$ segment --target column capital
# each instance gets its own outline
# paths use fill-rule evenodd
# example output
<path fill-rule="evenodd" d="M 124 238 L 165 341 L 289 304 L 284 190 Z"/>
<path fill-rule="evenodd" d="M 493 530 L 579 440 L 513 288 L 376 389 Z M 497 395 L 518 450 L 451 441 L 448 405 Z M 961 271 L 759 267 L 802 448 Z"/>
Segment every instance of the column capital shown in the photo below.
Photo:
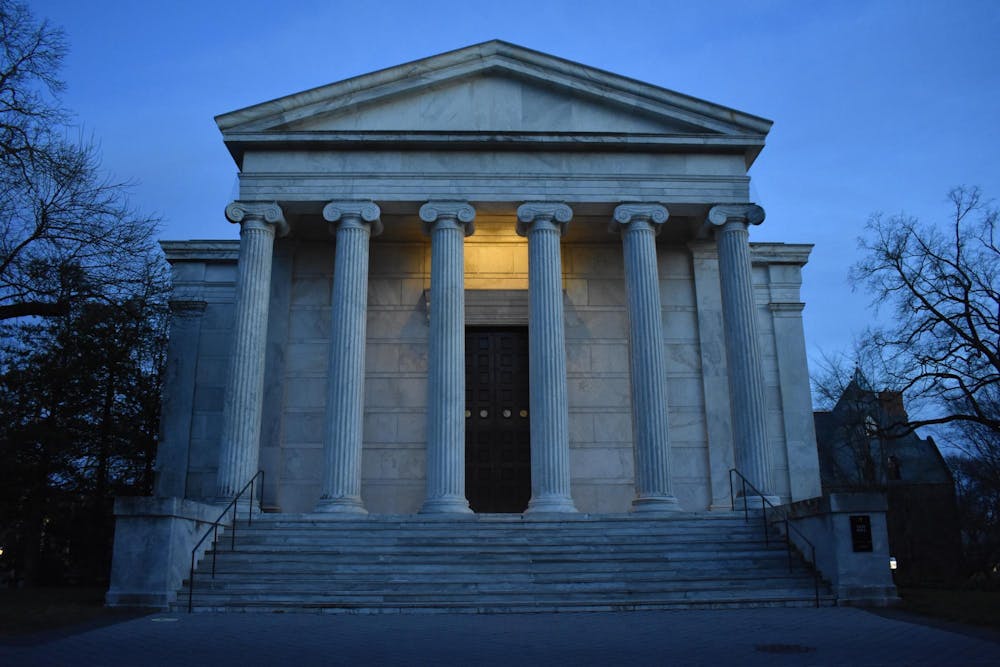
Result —
<path fill-rule="evenodd" d="M 563 203 L 551 202 L 526 202 L 517 208 L 517 233 L 522 236 L 526 236 L 529 228 L 536 222 L 543 221 L 558 226 L 561 235 L 565 233 L 565 227 L 572 218 L 573 212 L 569 206 Z"/>
<path fill-rule="evenodd" d="M 275 227 L 276 236 L 285 236 L 289 231 L 289 226 L 279 205 L 275 202 L 260 202 L 235 200 L 226 206 L 225 216 L 230 222 L 241 224 L 247 221 L 257 220 Z"/>
<path fill-rule="evenodd" d="M 634 222 L 644 222 L 652 228 L 655 234 L 659 234 L 663 225 L 669 218 L 669 212 L 663 205 L 651 203 L 624 203 L 616 207 L 613 214 L 613 221 L 608 228 L 610 232 L 615 233 L 627 229 Z"/>
<path fill-rule="evenodd" d="M 747 225 L 759 225 L 765 220 L 765 213 L 763 208 L 756 204 L 748 203 L 747 204 L 719 205 L 713 206 L 709 211 L 707 218 L 709 223 L 717 227 L 723 227 L 729 223 L 739 223 Z"/>
<path fill-rule="evenodd" d="M 456 224 L 463 227 L 465 236 L 471 236 L 474 232 L 475 208 L 463 201 L 429 201 L 419 208 L 419 217 L 424 223 L 425 232 L 429 232 L 436 222 L 440 220 L 451 220 Z"/>
<path fill-rule="evenodd" d="M 351 221 L 362 224 L 366 223 L 371 225 L 371 235 L 376 236 L 382 233 L 383 227 L 380 217 L 381 211 L 379 206 L 370 200 L 350 200 L 348 201 L 332 201 L 326 204 L 323 209 L 323 218 L 330 223 L 345 222 Z"/>

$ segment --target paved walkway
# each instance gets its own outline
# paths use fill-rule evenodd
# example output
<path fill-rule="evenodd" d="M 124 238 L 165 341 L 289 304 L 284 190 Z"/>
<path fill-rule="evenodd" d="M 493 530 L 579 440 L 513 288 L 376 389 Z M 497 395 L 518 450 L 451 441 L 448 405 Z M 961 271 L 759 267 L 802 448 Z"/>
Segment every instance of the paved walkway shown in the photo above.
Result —
<path fill-rule="evenodd" d="M 30 645 L 0 644 L 0 665 L 94 665 L 155 667 L 161 665 L 272 665 L 292 667 L 311 665 L 496 665 L 519 667 L 530 665 L 770 665 L 1000 665 L 1000 639 L 988 631 L 958 632 L 851 608 L 779 609 L 556 614 L 459 615 L 155 614 L 59 638 L 42 639 Z"/>

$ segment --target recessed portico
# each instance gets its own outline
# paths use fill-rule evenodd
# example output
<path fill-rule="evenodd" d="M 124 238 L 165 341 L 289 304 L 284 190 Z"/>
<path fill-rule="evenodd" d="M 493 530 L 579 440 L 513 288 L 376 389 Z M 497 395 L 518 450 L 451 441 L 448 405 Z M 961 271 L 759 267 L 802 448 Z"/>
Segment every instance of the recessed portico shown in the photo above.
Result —
<path fill-rule="evenodd" d="M 716 222 L 723 211 L 761 210 L 748 203 L 748 169 L 763 145 L 770 121 L 501 42 L 490 42 L 218 116 L 225 142 L 240 169 L 240 196 L 230 209 L 279 211 L 287 233 L 271 249 L 240 246 L 239 265 L 274 268 L 270 291 L 236 283 L 235 322 L 253 321 L 257 337 L 234 339 L 224 423 L 247 423 L 239 437 L 221 434 L 213 494 L 222 497 L 258 459 L 268 472 L 262 505 L 287 511 L 466 514 L 465 328 L 480 325 L 527 327 L 530 352 L 531 513 L 699 510 L 722 506 L 718 494 L 731 463 L 748 464 L 766 492 L 789 498 L 788 470 L 812 465 L 788 459 L 787 435 L 772 429 L 765 400 L 770 357 L 761 353 L 749 239 Z M 251 215 L 240 221 L 246 234 L 260 226 Z M 706 256 L 722 274 L 699 271 Z M 263 429 L 240 416 L 257 414 Z M 244 390 L 260 376 L 262 389 Z"/>
<path fill-rule="evenodd" d="M 465 326 L 471 323 L 527 323 L 531 348 L 531 498 L 527 512 L 573 512 L 569 445 L 571 416 L 567 391 L 567 349 L 574 350 L 563 329 L 577 289 L 561 266 L 561 243 L 574 215 L 570 205 L 560 202 L 527 202 L 505 216 L 502 202 L 487 202 L 486 229 L 504 242 L 487 244 L 494 255 L 478 253 L 473 270 L 468 272 L 463 248 L 474 237 L 476 209 L 470 202 L 425 202 L 413 216 L 398 202 L 391 205 L 396 212 L 387 225 L 378 202 L 327 202 L 322 212 L 337 240 L 328 248 L 333 264 L 328 364 L 324 410 L 323 485 L 317 511 L 364 515 L 361 461 L 366 420 L 365 392 L 366 322 L 373 319 L 368 305 L 368 259 L 380 244 L 431 255 L 420 260 L 428 273 L 420 289 L 409 287 L 427 327 L 421 346 L 426 359 L 425 490 L 420 512 L 462 514 L 470 511 L 465 492 L 466 448 Z M 587 215 L 574 247 L 617 247 L 622 259 L 617 276 L 601 269 L 603 280 L 616 283 L 622 292 L 620 313 L 629 324 L 628 346 L 632 453 L 635 464 L 633 508 L 638 511 L 669 511 L 683 507 L 672 493 L 668 384 L 663 327 L 671 315 L 663 313 L 655 232 L 671 218 L 666 206 L 653 203 L 609 203 L 610 216 Z M 241 308 L 267 313 L 271 295 L 260 289 L 237 303 L 237 322 L 247 318 Z M 754 309 L 744 293 L 726 294 L 722 314 L 730 320 Z M 667 236 L 683 241 L 704 228 L 693 217 L 681 215 Z M 296 218 L 304 237 L 298 244 L 311 245 L 315 224 L 304 211 Z M 490 290 L 492 262 L 504 267 L 502 287 L 522 286 L 527 289 Z M 248 355 L 261 365 L 247 372 L 263 374 L 267 354 L 259 337 L 257 350 Z M 753 396 L 754 387 L 739 388 L 740 377 L 731 377 L 731 387 Z M 481 305 L 490 292 L 499 296 L 494 308 Z M 745 460 L 756 452 L 749 445 L 735 454 Z M 536 224 L 536 233 L 546 233 L 532 250 L 531 233 Z M 465 317 L 466 298 L 475 304 L 471 321 Z M 423 226 L 423 238 L 407 228 Z M 588 212 L 600 208 L 591 204 L 581 207 Z M 734 419 L 746 421 L 735 407 Z M 252 458 L 248 445 L 242 459 Z M 517 293 L 525 296 L 519 307 Z"/>

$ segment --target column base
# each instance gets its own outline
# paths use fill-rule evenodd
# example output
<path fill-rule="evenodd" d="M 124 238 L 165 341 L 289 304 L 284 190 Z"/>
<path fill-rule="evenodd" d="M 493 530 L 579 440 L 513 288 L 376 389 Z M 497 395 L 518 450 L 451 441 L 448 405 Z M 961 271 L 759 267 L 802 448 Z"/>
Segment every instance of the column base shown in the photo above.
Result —
<path fill-rule="evenodd" d="M 660 496 L 650 496 L 635 498 L 632 502 L 631 512 L 635 513 L 659 513 L 683 511 L 676 497 L 669 495 L 664 495 Z"/>
<path fill-rule="evenodd" d="M 251 505 L 245 498 L 241 498 L 237 503 L 237 516 L 246 516 L 248 512 L 256 516 L 261 513 L 260 503 L 255 499 Z M 225 498 L 217 497 L 208 503 L 218 507 L 220 512 L 232 502 L 232 497 Z M 232 514 L 232 507 L 229 507 L 228 516 Z"/>
<path fill-rule="evenodd" d="M 441 496 L 443 497 L 430 498 L 425 501 L 419 511 L 419 514 L 472 514 L 472 511 L 466 498 L 455 496 Z"/>
<path fill-rule="evenodd" d="M 527 508 L 524 514 L 556 513 L 575 513 L 579 510 L 576 509 L 572 499 L 567 496 L 555 495 L 549 495 L 531 499 Z"/>
<path fill-rule="evenodd" d="M 762 507 L 761 495 L 749 493 L 745 496 L 738 493 L 735 502 L 735 511 L 742 511 L 744 507 L 744 497 L 746 500 L 746 505 L 747 509 L 760 511 Z M 780 506 L 782 502 L 780 497 L 775 495 L 763 495 L 763 499 L 775 506 Z M 768 507 L 767 503 L 763 503 L 764 507 Z"/>
<path fill-rule="evenodd" d="M 708 507 L 708 512 L 730 512 L 734 510 L 730 502 L 728 501 L 724 503 L 716 502 L 712 504 Z"/>
<path fill-rule="evenodd" d="M 345 518 L 366 516 L 368 513 L 359 498 L 341 497 L 339 498 L 321 498 L 314 511 L 318 513 L 340 514 L 345 516 Z"/>

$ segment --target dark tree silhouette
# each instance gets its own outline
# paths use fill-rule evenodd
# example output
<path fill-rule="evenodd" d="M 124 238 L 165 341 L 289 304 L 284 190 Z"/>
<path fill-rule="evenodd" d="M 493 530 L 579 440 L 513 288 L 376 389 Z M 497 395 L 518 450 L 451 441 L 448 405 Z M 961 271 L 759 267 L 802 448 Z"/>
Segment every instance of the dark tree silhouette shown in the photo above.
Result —
<path fill-rule="evenodd" d="M 79 138 L 80 131 L 70 124 L 71 116 L 60 104 L 59 95 L 64 86 L 58 74 L 67 49 L 64 33 L 45 21 L 37 22 L 23 3 L 0 0 L 0 321 L 27 316 L 65 315 L 74 301 L 100 299 L 113 302 L 143 282 L 143 267 L 133 259 L 147 255 L 153 246 L 157 220 L 137 213 L 128 202 L 126 184 L 113 181 L 101 174 L 98 153 L 91 142 Z M 79 280 L 79 271 L 84 271 L 87 280 Z"/>
<path fill-rule="evenodd" d="M 910 406 L 921 406 L 909 423 L 911 429 L 934 424 L 975 423 L 1000 434 L 1000 412 L 997 402 L 1000 379 L 1000 248 L 997 237 L 1000 212 L 985 201 L 979 189 L 959 187 L 948 193 L 953 212 L 946 226 L 925 225 L 910 216 L 872 216 L 860 244 L 865 257 L 852 268 L 851 277 L 855 285 L 864 286 L 872 292 L 876 306 L 891 311 L 893 323 L 871 329 L 865 336 L 863 346 L 866 356 L 878 365 L 877 374 L 906 396 Z"/>
<path fill-rule="evenodd" d="M 75 305 L 68 314 L 18 326 L 3 342 L 0 383 L 0 471 L 0 525 L 6 526 L 4 559 L 28 582 L 61 580 L 69 575 L 97 582 L 107 575 L 111 542 L 113 496 L 150 494 L 158 428 L 160 383 L 168 318 L 164 277 L 155 273 L 159 265 L 151 265 L 147 292 L 134 294 L 125 304 L 113 305 L 96 301 Z"/>
<path fill-rule="evenodd" d="M 812 381 L 819 406 L 828 408 L 832 398 L 840 393 L 857 366 L 882 389 L 905 398 L 910 413 L 882 426 L 882 431 L 902 435 L 927 426 L 955 453 L 947 458 L 955 480 L 968 565 L 993 578 L 1000 563 L 1000 324 L 1000 211 L 975 187 L 955 187 L 948 194 L 952 214 L 942 225 L 925 224 L 908 215 L 873 215 L 859 244 L 864 256 L 851 270 L 852 284 L 872 292 L 874 306 L 890 322 L 866 330 L 850 356 L 824 356 Z"/>
<path fill-rule="evenodd" d="M 0 547 L 0 577 L 30 583 L 80 579 L 98 581 L 107 576 L 111 544 L 113 496 L 150 492 L 159 412 L 159 378 L 163 361 L 168 283 L 166 265 L 154 241 L 156 221 L 138 214 L 129 205 L 124 187 L 102 176 L 94 145 L 69 138 L 79 133 L 57 97 L 64 86 L 58 75 L 67 47 L 62 31 L 34 18 L 24 3 L 0 0 Z"/>

